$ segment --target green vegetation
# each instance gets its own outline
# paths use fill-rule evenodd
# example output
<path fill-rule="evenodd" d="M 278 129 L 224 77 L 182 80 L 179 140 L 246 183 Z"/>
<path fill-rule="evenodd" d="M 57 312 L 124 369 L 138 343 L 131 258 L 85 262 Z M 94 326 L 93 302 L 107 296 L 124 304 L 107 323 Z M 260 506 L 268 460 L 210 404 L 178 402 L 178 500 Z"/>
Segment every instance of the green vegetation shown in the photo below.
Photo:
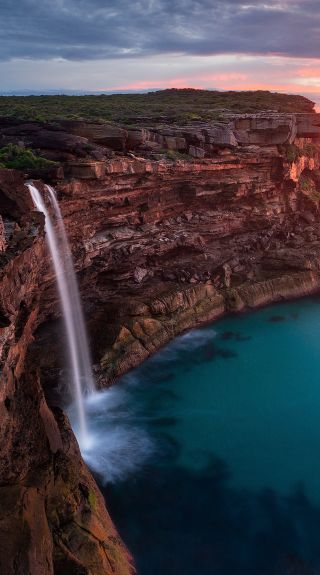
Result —
<path fill-rule="evenodd" d="M 306 156 L 310 158 L 312 158 L 317 154 L 315 153 L 319 153 L 319 146 L 315 144 L 311 143 L 308 143 L 302 148 L 300 156 L 301 155 Z"/>
<path fill-rule="evenodd" d="M 302 96 L 273 93 L 266 91 L 238 92 L 232 91 L 228 92 L 188 89 L 170 89 L 146 94 L 130 94 L 75 96 L 0 96 L 0 117 L 11 117 L 22 120 L 47 121 L 52 121 L 64 119 L 84 119 L 102 122 L 118 122 L 126 124 L 134 124 L 151 121 L 155 123 L 170 122 L 179 124 L 196 122 L 200 120 L 214 120 L 223 118 L 223 113 L 250 113 L 265 110 L 271 110 L 281 112 L 314 112 L 314 103 Z"/>
<path fill-rule="evenodd" d="M 301 191 L 308 195 L 313 201 L 318 203 L 320 200 L 320 193 L 319 189 L 320 179 L 320 174 L 317 172 L 313 172 L 312 175 L 307 173 L 302 174 L 299 179 L 299 184 Z"/>
<path fill-rule="evenodd" d="M 294 144 L 284 145 L 280 145 L 279 148 L 280 153 L 284 155 L 288 161 L 292 163 L 296 161 L 300 157 L 305 156 L 309 158 L 313 158 L 318 154 L 320 150 L 318 145 L 312 143 L 308 143 L 301 148 Z"/>
<path fill-rule="evenodd" d="M 290 144 L 286 146 L 280 146 L 281 149 L 287 160 L 292 163 L 296 161 L 301 154 L 301 149 L 297 146 L 293 144 Z"/>
<path fill-rule="evenodd" d="M 12 144 L 8 144 L 7 146 L 0 148 L 0 168 L 10 168 L 20 170 L 26 170 L 30 169 L 35 170 L 46 170 L 56 164 L 55 163 L 40 156 L 35 155 L 33 151 L 30 149 L 22 147 Z"/>
<path fill-rule="evenodd" d="M 191 160 L 192 158 L 193 157 L 188 154 L 179 152 L 175 150 L 169 149 L 161 149 L 159 153 L 164 155 L 167 159 L 174 161 L 179 160 Z"/>
<path fill-rule="evenodd" d="M 315 184 L 313 180 L 310 176 L 306 175 L 301 175 L 299 181 L 299 185 L 301 190 L 308 193 L 313 192 L 315 189 Z"/>

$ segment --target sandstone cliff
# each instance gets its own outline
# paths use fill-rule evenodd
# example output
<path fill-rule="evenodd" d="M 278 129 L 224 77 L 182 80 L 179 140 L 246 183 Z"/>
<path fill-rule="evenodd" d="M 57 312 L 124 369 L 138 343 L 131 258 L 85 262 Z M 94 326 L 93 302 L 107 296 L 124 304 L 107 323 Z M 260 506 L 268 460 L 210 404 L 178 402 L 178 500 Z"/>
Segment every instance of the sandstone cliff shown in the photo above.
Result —
<path fill-rule="evenodd" d="M 320 288 L 320 144 L 320 114 L 279 114 L 270 112 L 252 115 L 226 115 L 224 121 L 178 126 L 137 126 L 130 128 L 72 121 L 51 125 L 0 120 L 1 144 L 25 145 L 37 150 L 55 163 L 45 173 L 0 169 L 0 355 L 1 359 L 0 572 L 6 574 L 128 574 L 132 569 L 130 557 L 116 533 L 94 481 L 84 465 L 68 423 L 57 403 L 56 388 L 68 379 L 63 367 L 63 344 L 59 337 L 59 310 L 53 276 L 45 245 L 42 216 L 35 211 L 24 184 L 28 177 L 38 178 L 40 189 L 46 180 L 55 185 L 73 250 L 92 348 L 98 385 L 108 385 L 182 331 L 226 313 L 310 293 Z"/>

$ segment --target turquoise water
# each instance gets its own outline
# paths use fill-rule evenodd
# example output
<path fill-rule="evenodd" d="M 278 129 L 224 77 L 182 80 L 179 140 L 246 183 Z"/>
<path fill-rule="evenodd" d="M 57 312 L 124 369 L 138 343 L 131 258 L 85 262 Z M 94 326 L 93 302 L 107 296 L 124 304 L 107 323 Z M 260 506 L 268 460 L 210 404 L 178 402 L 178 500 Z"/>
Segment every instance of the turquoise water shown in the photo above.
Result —
<path fill-rule="evenodd" d="M 168 346 L 122 380 L 119 386 L 108 392 L 93 405 L 91 420 L 108 453 L 92 456 L 91 464 L 98 474 L 112 516 L 124 540 L 135 557 L 140 575 L 295 575 L 320 574 L 320 299 L 315 298 L 274 306 L 252 313 L 225 318 L 205 328 L 191 331 Z"/>

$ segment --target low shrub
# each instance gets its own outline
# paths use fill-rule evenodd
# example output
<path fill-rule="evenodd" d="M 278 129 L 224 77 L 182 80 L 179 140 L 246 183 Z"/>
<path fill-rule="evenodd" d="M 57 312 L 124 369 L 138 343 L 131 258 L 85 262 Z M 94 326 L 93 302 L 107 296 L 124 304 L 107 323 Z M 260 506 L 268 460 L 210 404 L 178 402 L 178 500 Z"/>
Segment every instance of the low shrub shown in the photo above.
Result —
<path fill-rule="evenodd" d="M 5 168 L 10 168 L 20 170 L 26 170 L 30 169 L 35 170 L 45 170 L 55 165 L 55 162 L 49 160 L 40 156 L 36 156 L 32 149 L 22 147 L 14 144 L 9 144 L 1 148 L 0 149 L 0 167 Z"/>

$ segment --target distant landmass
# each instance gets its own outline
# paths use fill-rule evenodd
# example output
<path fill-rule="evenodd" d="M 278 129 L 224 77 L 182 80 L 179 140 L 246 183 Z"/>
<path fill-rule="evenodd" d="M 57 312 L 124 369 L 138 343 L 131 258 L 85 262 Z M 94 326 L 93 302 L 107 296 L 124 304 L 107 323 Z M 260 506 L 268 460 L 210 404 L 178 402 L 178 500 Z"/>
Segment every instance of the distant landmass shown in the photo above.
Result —
<path fill-rule="evenodd" d="M 269 111 L 287 113 L 306 113 L 314 112 L 314 101 L 300 95 L 290 95 L 282 93 L 273 93 L 269 91 L 229 91 L 186 89 L 172 89 L 140 93 L 129 92 L 123 93 L 85 93 L 31 94 L 27 96 L 1 96 L 0 101 L 0 117 L 10 117 L 19 120 L 30 120 L 44 122 L 64 119 L 73 120 L 88 120 L 102 122 L 113 122 L 130 125 L 154 123 L 162 123 L 182 125 L 188 123 L 215 121 L 222 121 L 227 113 L 255 113 L 261 111 Z"/>
<path fill-rule="evenodd" d="M 101 94 L 108 95 L 126 93 L 124 94 L 145 93 L 155 91 L 157 91 L 153 89 L 139 90 L 118 90 L 106 91 L 74 90 L 66 89 L 60 88 L 62 89 L 54 89 L 50 90 L 46 89 L 41 90 L 24 89 L 20 90 L 2 91 L 0 89 L 0 96 L 30 96 L 53 95 L 79 96 L 92 95 L 99 95 Z"/>
<path fill-rule="evenodd" d="M 49 90 L 44 88 L 45 89 L 19 89 L 4 91 L 0 91 L 0 97 L 17 96 L 15 97 L 42 96 L 89 96 L 108 95 L 131 94 L 145 94 L 153 92 L 163 92 L 161 88 L 157 89 L 153 88 L 136 90 L 124 90 L 126 89 L 119 90 L 82 90 L 59 88 L 61 89 L 53 89 Z M 291 95 L 301 95 L 313 101 L 316 105 L 316 111 L 320 111 L 320 95 L 314 93 L 303 92 L 299 93 L 287 93 Z M 207 92 L 219 92 L 223 93 L 228 91 L 226 90 L 218 90 L 215 88 L 204 90 Z M 276 93 L 271 91 L 270 91 L 272 93 Z"/>

